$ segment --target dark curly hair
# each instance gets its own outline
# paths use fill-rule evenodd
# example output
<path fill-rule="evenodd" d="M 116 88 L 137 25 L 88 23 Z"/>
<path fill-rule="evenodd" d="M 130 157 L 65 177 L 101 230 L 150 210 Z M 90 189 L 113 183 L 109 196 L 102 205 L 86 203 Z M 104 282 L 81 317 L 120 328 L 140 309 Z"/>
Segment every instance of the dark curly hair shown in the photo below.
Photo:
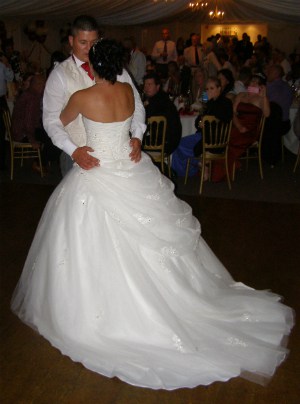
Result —
<path fill-rule="evenodd" d="M 123 46 L 118 42 L 114 40 L 110 39 L 101 39 L 92 46 L 89 52 L 89 59 L 92 66 L 95 72 L 102 78 L 111 82 L 112 83 L 116 83 L 117 75 L 121 74 L 123 69 L 125 57 L 125 51 Z"/>
<path fill-rule="evenodd" d="M 226 95 L 229 91 L 233 90 L 235 81 L 233 76 L 232 71 L 226 68 L 224 68 L 218 71 L 218 77 L 219 75 L 220 74 L 224 76 L 228 82 L 222 92 L 223 95 Z"/>

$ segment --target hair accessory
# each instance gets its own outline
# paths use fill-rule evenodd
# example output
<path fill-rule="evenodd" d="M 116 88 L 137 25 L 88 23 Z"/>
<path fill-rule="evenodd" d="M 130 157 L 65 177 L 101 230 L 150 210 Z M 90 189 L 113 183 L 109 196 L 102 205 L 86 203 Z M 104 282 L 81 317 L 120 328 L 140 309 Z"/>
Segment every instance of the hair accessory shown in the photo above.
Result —
<path fill-rule="evenodd" d="M 92 45 L 94 55 L 95 53 L 95 46 L 99 43 L 105 38 L 103 37 L 102 37 L 97 40 L 96 41 L 95 43 L 94 41 L 93 47 Z"/>
<path fill-rule="evenodd" d="M 95 54 L 95 47 L 99 41 L 98 39 L 96 42 L 95 41 L 92 47 L 94 56 Z"/>

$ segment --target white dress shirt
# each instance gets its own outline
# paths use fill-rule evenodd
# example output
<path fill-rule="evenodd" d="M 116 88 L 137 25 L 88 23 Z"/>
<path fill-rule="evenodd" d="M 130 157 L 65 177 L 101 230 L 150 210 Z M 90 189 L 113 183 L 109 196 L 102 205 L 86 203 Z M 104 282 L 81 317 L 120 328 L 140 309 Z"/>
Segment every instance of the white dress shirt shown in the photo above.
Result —
<path fill-rule="evenodd" d="M 171 41 L 172 40 L 167 40 L 167 57 L 165 61 L 161 55 L 164 51 L 165 42 L 164 40 L 160 40 L 155 43 L 151 56 L 158 64 L 166 64 L 170 61 L 177 61 L 177 54 L 175 42 Z"/>
<path fill-rule="evenodd" d="M 71 77 L 66 78 L 66 73 L 63 67 L 64 63 L 68 61 L 70 64 L 70 59 L 66 60 L 53 69 L 47 81 L 43 101 L 43 124 L 46 131 L 53 143 L 55 145 L 71 156 L 78 146 L 71 139 L 64 127 L 60 119 L 60 114 L 67 103 L 71 94 L 69 94 L 66 86 L 67 80 L 72 80 Z M 122 75 L 116 77 L 118 82 L 127 82 L 131 84 L 133 89 L 135 101 L 135 109 L 131 126 L 131 130 L 132 136 L 138 138 L 142 141 L 143 135 L 146 129 L 145 120 L 145 111 L 139 95 L 128 73 L 124 69 Z M 74 68 L 79 70 L 74 75 L 74 80 L 78 79 L 78 75 L 82 76 L 85 81 L 85 88 L 83 85 L 80 89 L 87 88 L 89 85 L 86 77 L 87 73 L 80 66 L 84 63 L 73 55 Z M 94 81 L 88 78 L 90 81 L 90 86 L 94 85 Z"/>
<path fill-rule="evenodd" d="M 192 67 L 196 67 L 197 66 L 196 62 L 195 57 L 195 46 L 191 45 L 193 46 L 188 47 L 185 49 L 184 50 L 184 57 L 187 64 Z M 199 64 L 198 66 L 202 66 L 203 62 L 203 54 L 200 46 L 197 46 L 197 51 L 199 59 Z"/>

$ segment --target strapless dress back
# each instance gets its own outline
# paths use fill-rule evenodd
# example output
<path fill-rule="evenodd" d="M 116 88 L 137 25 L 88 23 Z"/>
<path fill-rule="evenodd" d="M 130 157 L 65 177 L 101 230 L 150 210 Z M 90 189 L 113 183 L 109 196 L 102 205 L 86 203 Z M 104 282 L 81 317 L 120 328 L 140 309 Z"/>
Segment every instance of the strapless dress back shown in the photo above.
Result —
<path fill-rule="evenodd" d="M 128 144 L 129 137 L 129 133 L 132 117 L 130 116 L 125 121 L 108 123 L 95 122 L 86 118 L 83 118 L 84 125 L 86 130 L 87 140 L 87 145 L 94 149 L 93 155 L 100 159 L 100 161 L 108 161 L 120 159 L 127 159 L 130 152 L 129 142 Z"/>

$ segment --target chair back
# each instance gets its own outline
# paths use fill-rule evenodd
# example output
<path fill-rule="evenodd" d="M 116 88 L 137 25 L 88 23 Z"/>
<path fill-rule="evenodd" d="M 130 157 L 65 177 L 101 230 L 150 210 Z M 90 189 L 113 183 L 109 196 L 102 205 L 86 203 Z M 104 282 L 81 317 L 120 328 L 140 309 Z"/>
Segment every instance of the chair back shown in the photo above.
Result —
<path fill-rule="evenodd" d="M 212 161 L 223 160 L 225 164 L 227 181 L 229 189 L 231 188 L 228 166 L 228 147 L 231 131 L 232 121 L 228 122 L 228 123 L 221 121 L 214 116 L 208 115 L 203 117 L 202 124 L 202 154 L 200 158 L 201 166 L 201 175 L 199 192 L 201 195 L 204 181 L 204 175 L 207 168 L 209 169 L 208 177 L 209 181 L 211 177 L 211 171 Z M 186 185 L 188 175 L 190 162 L 191 158 L 189 158 L 187 162 L 185 181 Z"/>
<path fill-rule="evenodd" d="M 8 109 L 4 109 L 2 113 L 4 123 L 6 131 L 6 133 L 8 137 L 10 142 L 12 141 L 11 124 L 11 118 L 10 111 Z"/>
<path fill-rule="evenodd" d="M 166 155 L 164 150 L 165 146 L 166 135 L 167 119 L 163 116 L 153 116 L 148 119 L 147 124 L 148 122 L 147 132 L 143 140 L 143 150 L 151 157 L 153 161 L 160 164 L 162 173 L 164 173 L 164 161 L 167 161 L 169 176 L 171 175 L 170 166 L 170 157 Z"/>
<path fill-rule="evenodd" d="M 229 140 L 232 126 L 232 121 L 228 122 L 224 122 L 218 119 L 214 116 L 207 115 L 203 117 L 202 123 L 203 145 L 203 153 L 205 153 L 209 148 L 209 152 L 212 153 L 215 151 L 219 153 L 223 150 L 225 151 L 228 145 Z"/>
<path fill-rule="evenodd" d="M 263 135 L 264 131 L 265 123 L 266 119 L 264 115 L 262 114 L 259 124 L 258 129 L 258 143 L 261 145 Z"/>
<path fill-rule="evenodd" d="M 37 158 L 39 162 L 40 172 L 42 178 L 43 176 L 43 171 L 41 157 L 40 149 L 34 149 L 30 143 L 24 143 L 13 140 L 12 135 L 12 129 L 11 131 L 12 123 L 11 118 L 10 111 L 5 109 L 2 113 L 4 123 L 7 135 L 9 139 L 11 155 L 11 180 L 13 179 L 14 167 L 14 160 L 17 159 L 21 160 L 21 166 L 23 166 L 23 160 L 28 159 Z"/>
<path fill-rule="evenodd" d="M 143 141 L 143 147 L 145 151 L 160 151 L 164 153 L 165 140 L 166 134 L 166 128 L 167 122 L 165 116 L 152 116 L 147 120 L 148 125 L 147 129 L 148 129 Z"/>
<path fill-rule="evenodd" d="M 6 134 L 8 138 L 10 145 L 11 153 L 13 153 L 13 143 L 11 127 L 12 127 L 11 116 L 10 112 L 8 109 L 4 109 L 2 113 Z"/>

